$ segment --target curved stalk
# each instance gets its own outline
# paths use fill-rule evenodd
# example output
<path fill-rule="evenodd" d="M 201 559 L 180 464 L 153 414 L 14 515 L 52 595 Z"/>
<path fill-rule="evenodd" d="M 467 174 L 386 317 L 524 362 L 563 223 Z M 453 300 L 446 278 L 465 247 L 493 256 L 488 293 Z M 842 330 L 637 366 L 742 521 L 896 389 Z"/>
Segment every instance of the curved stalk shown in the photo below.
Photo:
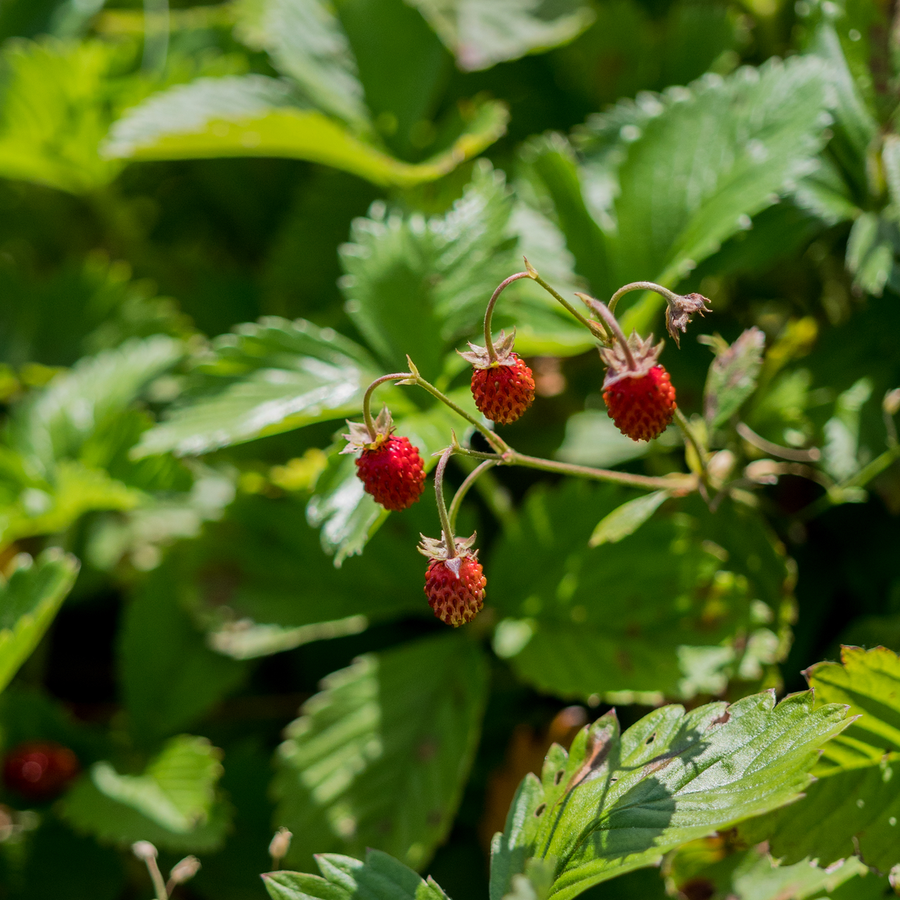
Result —
<path fill-rule="evenodd" d="M 612 333 L 619 342 L 623 350 L 629 368 L 634 371 L 637 366 L 630 348 L 620 325 L 610 309 L 601 301 L 582 293 L 575 294 L 588 306 L 600 315 L 605 325 Z"/>
<path fill-rule="evenodd" d="M 502 282 L 494 291 L 488 303 L 485 314 L 484 321 L 484 340 L 490 362 L 493 363 L 497 361 L 497 356 L 493 345 L 491 333 L 491 321 L 494 308 L 501 293 L 508 285 L 522 278 L 532 278 L 530 271 L 523 271 L 510 276 Z"/>
<path fill-rule="evenodd" d="M 609 341 L 612 336 L 607 330 L 604 323 L 602 329 L 598 327 L 598 323 L 593 322 L 585 317 L 542 278 L 525 258 L 525 263 L 530 277 L 544 289 L 597 338 L 603 341 Z"/>
<path fill-rule="evenodd" d="M 467 476 L 458 489 L 451 502 L 449 509 L 449 520 L 451 531 L 455 531 L 456 522 L 456 518 L 463 499 L 479 477 L 490 468 L 500 463 L 500 459 L 487 459 L 482 462 Z"/>
<path fill-rule="evenodd" d="M 363 415 L 365 424 L 369 434 L 370 440 L 374 442 L 376 438 L 376 431 L 370 408 L 372 394 L 379 385 L 387 381 L 393 380 L 406 379 L 412 377 L 411 373 L 406 372 L 404 373 L 394 373 L 382 376 L 374 380 L 368 387 L 364 395 L 363 402 Z"/>
<path fill-rule="evenodd" d="M 708 486 L 707 454 L 705 450 L 701 445 L 692 427 L 687 419 L 677 406 L 675 409 L 675 419 L 683 435 L 693 448 L 698 458 L 701 468 L 701 478 L 704 485 Z"/>
<path fill-rule="evenodd" d="M 676 301 L 679 295 L 668 289 L 656 283 L 645 281 L 639 281 L 630 283 L 618 289 L 613 295 L 609 302 L 608 307 L 610 311 L 614 313 L 619 299 L 626 293 L 637 290 L 647 290 L 655 292 L 665 298 L 668 304 Z"/>
<path fill-rule="evenodd" d="M 447 552 L 447 560 L 452 559 L 458 556 L 451 522 L 444 499 L 443 488 L 443 479 L 447 463 L 450 457 L 455 451 L 456 447 L 452 445 L 443 452 L 436 468 L 434 484 L 438 511 Z"/>

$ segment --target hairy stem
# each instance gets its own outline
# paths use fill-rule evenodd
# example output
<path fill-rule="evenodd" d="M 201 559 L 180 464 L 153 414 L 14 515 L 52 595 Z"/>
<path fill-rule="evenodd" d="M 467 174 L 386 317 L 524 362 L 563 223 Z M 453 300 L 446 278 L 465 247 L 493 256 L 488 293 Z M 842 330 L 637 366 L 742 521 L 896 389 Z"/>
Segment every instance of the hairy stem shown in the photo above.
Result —
<path fill-rule="evenodd" d="M 438 512 L 447 552 L 447 559 L 453 559 L 458 555 L 455 543 L 453 529 L 444 499 L 443 488 L 443 480 L 447 463 L 450 457 L 454 452 L 456 447 L 452 445 L 443 452 L 436 468 L 434 485 Z"/>
<path fill-rule="evenodd" d="M 411 373 L 406 372 L 404 373 L 394 373 L 382 376 L 373 381 L 368 387 L 363 398 L 363 412 L 364 420 L 371 441 L 375 441 L 377 435 L 370 407 L 371 405 L 371 397 L 375 389 L 381 384 L 387 381 L 405 379 L 412 377 Z"/>
<path fill-rule="evenodd" d="M 555 299 L 598 339 L 607 342 L 612 339 L 612 335 L 606 327 L 605 323 L 601 323 L 602 327 L 583 316 L 580 312 L 561 296 L 553 287 L 549 285 L 525 259 L 526 267 L 531 278 L 537 283 Z"/>
<path fill-rule="evenodd" d="M 606 326 L 619 342 L 623 350 L 628 366 L 632 370 L 636 370 L 637 366 L 627 340 L 617 320 L 609 308 L 602 302 L 582 293 L 575 294 L 590 308 L 600 315 Z"/>
<path fill-rule="evenodd" d="M 488 459 L 483 461 L 467 476 L 458 489 L 451 503 L 449 510 L 449 522 L 452 531 L 455 531 L 457 514 L 463 500 L 469 490 L 475 483 L 480 476 L 489 469 L 499 464 L 500 459 Z"/>
<path fill-rule="evenodd" d="M 630 283 L 618 289 L 611 298 L 608 305 L 610 311 L 614 313 L 619 300 L 626 293 L 637 290 L 647 290 L 655 292 L 665 298 L 668 304 L 676 301 L 679 295 L 668 289 L 656 283 L 645 281 L 639 281 Z"/>

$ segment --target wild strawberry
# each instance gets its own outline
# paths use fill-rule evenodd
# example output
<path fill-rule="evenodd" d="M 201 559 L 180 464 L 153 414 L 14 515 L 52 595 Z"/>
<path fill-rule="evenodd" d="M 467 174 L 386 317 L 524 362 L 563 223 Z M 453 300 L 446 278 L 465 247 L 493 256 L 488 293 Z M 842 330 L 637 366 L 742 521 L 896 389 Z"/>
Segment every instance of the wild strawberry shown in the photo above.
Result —
<path fill-rule="evenodd" d="M 6 756 L 3 768 L 3 779 L 6 787 L 31 800 L 40 801 L 52 799 L 60 794 L 80 770 L 78 759 L 69 748 L 52 741 L 32 741 L 19 744 Z"/>
<path fill-rule="evenodd" d="M 348 422 L 351 433 L 343 436 L 350 442 L 342 453 L 362 451 L 356 462 L 358 477 L 362 480 L 365 491 L 387 510 L 397 511 L 406 509 L 419 499 L 424 489 L 425 472 L 423 462 L 418 450 L 406 437 L 397 437 L 392 434 L 393 427 L 389 411 L 385 407 L 374 423 L 376 432 L 374 439 L 364 424 Z"/>
<path fill-rule="evenodd" d="M 500 424 L 509 424 L 520 418 L 533 402 L 535 394 L 535 381 L 531 370 L 512 349 L 515 338 L 514 332 L 507 337 L 501 332 L 500 340 L 495 346 L 495 358 L 491 359 L 487 349 L 469 343 L 470 350 L 459 354 L 473 365 L 471 387 L 476 406 L 487 418 Z"/>
<path fill-rule="evenodd" d="M 438 618 L 445 623 L 456 627 L 472 621 L 482 607 L 486 582 L 481 565 L 477 559 L 477 552 L 470 549 L 475 539 L 474 533 L 469 539 L 454 539 L 457 555 L 449 559 L 445 541 L 423 537 L 418 550 L 429 558 L 424 589 L 429 604 Z"/>
<path fill-rule="evenodd" d="M 604 383 L 603 397 L 608 409 L 608 413 L 622 433 L 635 440 L 649 441 L 661 434 L 672 420 L 676 409 L 675 392 L 668 373 L 657 361 L 664 344 L 652 345 L 652 335 L 644 342 L 634 332 L 628 342 L 631 359 L 618 341 L 612 347 L 601 350 L 601 356 L 608 367 Z"/>

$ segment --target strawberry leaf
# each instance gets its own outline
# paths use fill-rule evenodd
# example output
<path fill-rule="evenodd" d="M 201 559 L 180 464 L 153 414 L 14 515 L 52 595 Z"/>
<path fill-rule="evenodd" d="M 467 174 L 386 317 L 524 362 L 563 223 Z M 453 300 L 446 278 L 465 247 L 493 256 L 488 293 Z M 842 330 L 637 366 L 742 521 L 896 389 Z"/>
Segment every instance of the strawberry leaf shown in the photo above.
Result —
<path fill-rule="evenodd" d="M 809 773 L 821 746 L 848 725 L 846 707 L 833 704 L 815 707 L 811 692 L 790 696 L 776 706 L 773 692 L 747 697 L 730 706 L 717 702 L 687 712 L 673 705 L 653 712 L 622 734 L 613 711 L 579 733 L 568 753 L 555 744 L 546 757 L 540 778 L 530 774 L 522 783 L 511 808 L 504 833 L 495 836 L 492 848 L 491 899 L 501 900 L 531 858 L 540 858 L 553 866 L 555 875 L 550 900 L 565 900 L 620 874 L 657 863 L 666 851 L 685 842 L 724 829 L 797 799 L 812 779 Z"/>
<path fill-rule="evenodd" d="M 744 331 L 738 339 L 730 346 L 723 344 L 709 370 L 704 395 L 704 413 L 708 427 L 713 430 L 726 423 L 754 391 L 762 364 L 765 336 L 759 328 L 753 327 Z"/>
<path fill-rule="evenodd" d="M 277 756 L 278 772 L 272 788 L 277 799 L 276 822 L 294 832 L 289 861 L 306 865 L 316 850 L 344 849 L 360 855 L 368 846 L 378 846 L 417 868 L 425 864 L 450 827 L 475 750 L 486 698 L 487 676 L 485 660 L 478 647 L 458 633 L 422 640 L 387 652 L 366 655 L 323 681 L 323 690 L 304 704 L 302 715 L 289 726 Z"/>

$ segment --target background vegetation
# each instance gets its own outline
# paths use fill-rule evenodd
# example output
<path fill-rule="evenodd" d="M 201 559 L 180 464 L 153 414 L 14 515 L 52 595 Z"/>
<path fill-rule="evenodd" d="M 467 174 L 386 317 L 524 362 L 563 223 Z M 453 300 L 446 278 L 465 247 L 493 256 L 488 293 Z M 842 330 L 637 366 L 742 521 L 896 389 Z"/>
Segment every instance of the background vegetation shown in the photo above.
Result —
<path fill-rule="evenodd" d="M 900 40 L 893 9 L 878 0 L 596 0 L 242 0 L 210 6 L 163 0 L 0 0 L 0 415 L 0 566 L 0 748 L 9 755 L 25 741 L 54 741 L 75 751 L 83 773 L 56 797 L 29 797 L 8 780 L 0 797 L 0 898 L 117 900 L 150 895 L 147 873 L 129 846 L 150 839 L 165 870 L 191 852 L 203 867 L 175 896 L 229 900 L 263 897 L 275 827 L 294 832 L 285 867 L 315 872 L 312 853 L 380 850 L 433 877 L 450 896 L 660 898 L 886 897 L 900 801 L 891 773 L 900 752 L 900 517 L 897 412 L 900 407 L 900 140 L 896 133 Z M 455 351 L 477 337 L 489 294 L 525 256 L 558 291 L 585 290 L 604 300 L 624 282 L 649 279 L 709 297 L 713 311 L 663 354 L 683 409 L 713 453 L 714 501 L 664 496 L 650 520 L 592 534 L 606 515 L 641 493 L 514 468 L 492 469 L 464 503 L 459 532 L 477 531 L 488 583 L 485 611 L 466 629 L 447 630 L 425 604 L 418 534 L 438 535 L 432 487 L 412 510 L 387 517 L 362 492 L 340 438 L 372 378 L 405 367 L 405 356 L 468 409 L 468 373 Z M 523 453 L 654 476 L 690 470 L 677 429 L 646 446 L 618 435 L 601 401 L 602 370 L 590 335 L 533 284 L 518 282 L 503 296 L 494 323 L 518 329 L 517 348 L 535 368 L 539 397 L 525 418 L 501 433 Z M 488 876 L 489 851 L 523 776 L 615 704 L 624 734 L 605 716 L 589 734 L 615 747 L 608 772 L 643 771 L 641 782 L 585 794 L 559 835 L 627 832 L 640 791 L 662 791 L 650 835 L 551 870 L 523 862 L 543 836 L 507 829 Z M 332 866 L 325 882 L 269 880 L 273 897 L 413 897 L 436 891 L 376 853 L 355 876 Z M 465 424 L 419 390 L 384 387 L 381 395 L 428 463 Z M 542 789 L 527 781 L 515 807 L 528 822 L 593 758 L 584 732 L 568 764 L 555 751 Z M 663 332 L 660 298 L 631 293 L 620 308 L 626 329 Z M 686 749 L 715 725 L 702 764 L 728 777 L 702 783 Z M 805 691 L 804 668 L 808 673 L 818 692 L 773 706 L 759 691 Z M 864 717 L 826 745 L 845 723 L 835 701 Z M 681 762 L 649 778 L 667 751 Z"/>

